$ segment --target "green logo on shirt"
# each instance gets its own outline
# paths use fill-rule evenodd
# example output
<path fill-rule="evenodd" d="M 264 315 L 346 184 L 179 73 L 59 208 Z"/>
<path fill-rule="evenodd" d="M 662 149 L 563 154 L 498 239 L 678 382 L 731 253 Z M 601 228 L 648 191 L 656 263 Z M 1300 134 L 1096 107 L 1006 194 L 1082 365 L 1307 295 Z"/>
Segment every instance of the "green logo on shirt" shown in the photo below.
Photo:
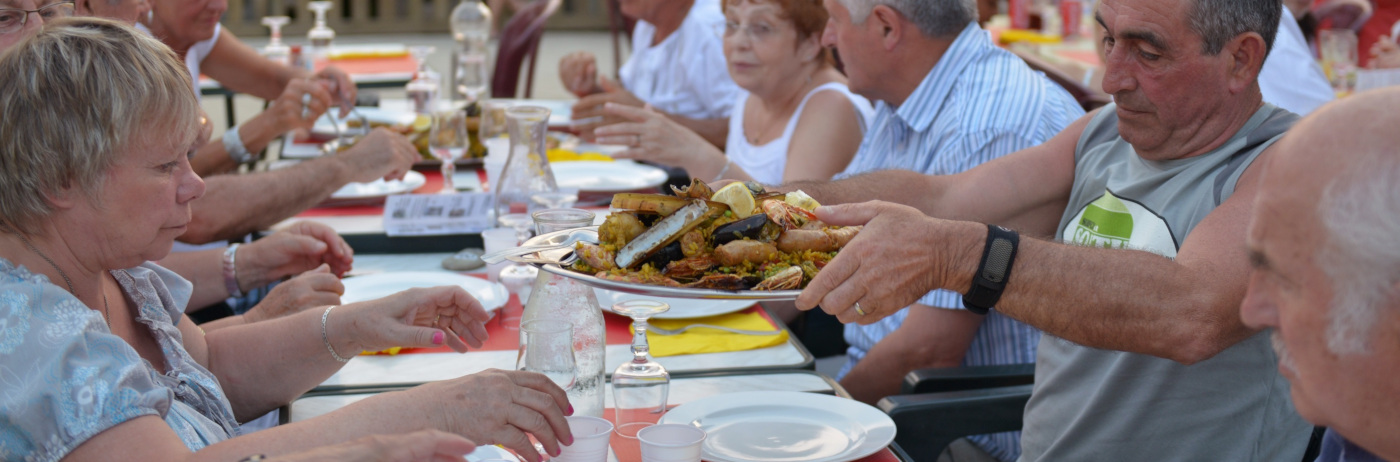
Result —
<path fill-rule="evenodd" d="M 1133 217 L 1126 205 L 1111 193 L 1106 192 L 1103 196 L 1086 206 L 1075 229 L 1072 239 L 1075 244 L 1112 248 L 1126 248 L 1132 236 L 1134 225 Z"/>

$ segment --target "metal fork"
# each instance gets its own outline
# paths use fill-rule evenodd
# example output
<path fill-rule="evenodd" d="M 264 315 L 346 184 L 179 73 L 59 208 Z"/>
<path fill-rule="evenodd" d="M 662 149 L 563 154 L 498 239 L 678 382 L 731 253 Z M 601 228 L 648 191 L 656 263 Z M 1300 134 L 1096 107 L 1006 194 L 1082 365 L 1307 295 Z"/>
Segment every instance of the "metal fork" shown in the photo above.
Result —
<path fill-rule="evenodd" d="M 738 334 L 751 335 L 776 335 L 782 332 L 781 330 L 767 331 L 750 330 L 738 329 L 721 326 L 702 324 L 693 324 L 677 329 L 663 329 L 649 324 L 647 327 L 648 332 L 654 333 L 660 335 L 675 335 L 683 333 L 692 329 L 703 328 L 719 330 Z"/>

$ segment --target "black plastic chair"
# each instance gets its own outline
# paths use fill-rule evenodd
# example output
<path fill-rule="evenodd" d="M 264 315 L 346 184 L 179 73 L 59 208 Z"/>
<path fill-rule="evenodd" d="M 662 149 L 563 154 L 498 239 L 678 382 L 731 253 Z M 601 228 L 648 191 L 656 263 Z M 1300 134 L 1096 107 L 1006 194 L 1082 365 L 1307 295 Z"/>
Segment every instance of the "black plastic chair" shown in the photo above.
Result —
<path fill-rule="evenodd" d="M 1034 364 L 941 368 L 915 370 L 905 376 L 901 394 L 884 398 L 876 405 L 896 422 L 897 430 L 896 443 L 916 461 L 935 460 L 950 443 L 965 436 L 1020 430 L 1025 405 L 1029 399 L 1034 378 Z"/>
<path fill-rule="evenodd" d="M 897 426 L 896 442 L 914 461 L 934 461 L 950 443 L 965 436 L 1020 430 L 1025 407 L 1031 394 L 1034 378 L 1034 364 L 1014 365 L 925 369 L 913 371 L 906 375 L 902 388 L 902 394 L 883 398 L 877 406 L 894 420 Z M 1313 462 L 1319 453 L 1323 427 L 1315 427 L 1300 461 Z"/>

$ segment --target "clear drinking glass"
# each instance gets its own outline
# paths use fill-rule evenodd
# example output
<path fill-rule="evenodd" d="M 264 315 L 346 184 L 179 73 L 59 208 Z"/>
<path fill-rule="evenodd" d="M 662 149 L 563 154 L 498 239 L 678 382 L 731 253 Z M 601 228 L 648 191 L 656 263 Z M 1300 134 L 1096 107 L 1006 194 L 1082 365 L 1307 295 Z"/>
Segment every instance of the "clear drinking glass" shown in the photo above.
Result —
<path fill-rule="evenodd" d="M 540 319 L 524 322 L 521 326 L 521 334 L 516 366 L 517 370 L 541 373 L 561 388 L 567 390 L 574 386 L 578 375 L 572 335 L 573 327 L 570 322 L 548 319 Z"/>
<path fill-rule="evenodd" d="M 594 213 L 586 210 L 571 208 L 554 208 L 532 212 L 536 233 L 540 235 L 557 231 L 586 227 L 592 225 L 595 217 Z"/>
<path fill-rule="evenodd" d="M 416 114 L 430 114 L 435 107 L 441 82 L 441 76 L 427 65 L 427 59 L 436 49 L 430 46 L 414 46 L 409 48 L 410 54 L 417 63 L 417 69 L 412 80 L 405 87 L 406 94 L 409 100 L 413 102 Z"/>
<path fill-rule="evenodd" d="M 457 60 L 456 85 L 456 91 L 465 98 L 468 103 L 476 102 L 488 90 L 490 83 L 490 66 L 488 55 L 483 52 L 460 53 Z"/>
<path fill-rule="evenodd" d="M 1348 95 L 1354 86 L 1358 67 L 1358 44 L 1355 32 L 1345 29 L 1330 29 L 1319 31 L 1318 36 L 1321 64 L 1337 95 Z"/>
<path fill-rule="evenodd" d="M 572 207 L 578 200 L 578 188 L 561 188 L 555 191 L 548 191 L 536 193 L 531 195 L 531 203 L 545 209 L 560 209 Z"/>
<path fill-rule="evenodd" d="M 457 110 L 450 113 L 440 114 L 434 117 L 429 136 L 429 148 L 433 155 L 442 161 L 441 171 L 443 178 L 443 187 L 438 193 L 445 194 L 456 194 L 456 189 L 452 178 L 455 173 L 455 161 L 464 155 L 470 144 L 466 110 Z"/>
<path fill-rule="evenodd" d="M 665 368 L 650 358 L 646 332 L 648 317 L 668 311 L 670 306 L 662 301 L 639 299 L 626 301 L 613 305 L 613 312 L 631 317 L 633 321 L 632 361 L 620 365 L 614 372 L 611 380 L 614 395 L 616 430 L 621 437 L 636 438 L 638 431 L 657 422 L 666 409 L 669 389 L 669 375 Z"/>

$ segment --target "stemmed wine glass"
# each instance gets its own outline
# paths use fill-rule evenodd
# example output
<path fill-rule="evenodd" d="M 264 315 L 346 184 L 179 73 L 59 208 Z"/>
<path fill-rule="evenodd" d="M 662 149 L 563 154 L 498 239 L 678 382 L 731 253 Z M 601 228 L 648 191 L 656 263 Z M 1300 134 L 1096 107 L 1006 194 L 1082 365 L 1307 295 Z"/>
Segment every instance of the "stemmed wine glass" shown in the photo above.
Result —
<path fill-rule="evenodd" d="M 406 93 L 409 100 L 413 102 L 416 114 L 430 114 L 435 106 L 441 81 L 440 75 L 428 66 L 427 59 L 436 49 L 430 46 L 414 46 L 409 48 L 409 53 L 418 65 L 412 80 L 406 86 Z"/>
<path fill-rule="evenodd" d="M 443 188 L 438 192 L 442 194 L 456 194 L 456 189 L 453 180 L 455 172 L 455 161 L 464 155 L 469 146 L 469 140 L 466 110 L 457 110 L 450 113 L 440 114 L 434 118 L 429 135 L 429 150 L 442 161 Z"/>
<path fill-rule="evenodd" d="M 646 331 L 648 318 L 669 310 L 669 304 L 653 300 L 637 299 L 616 303 L 612 308 L 615 313 L 631 317 L 633 321 L 632 361 L 620 365 L 613 373 L 611 380 L 614 395 L 616 430 L 621 437 L 634 438 L 639 430 L 656 423 L 666 409 L 669 389 L 669 375 L 665 368 L 650 358 Z"/>
<path fill-rule="evenodd" d="M 539 205 L 541 209 L 559 209 L 572 207 L 578 200 L 578 190 L 574 188 L 561 188 L 554 191 L 543 191 L 534 193 L 530 196 L 531 202 Z"/>

